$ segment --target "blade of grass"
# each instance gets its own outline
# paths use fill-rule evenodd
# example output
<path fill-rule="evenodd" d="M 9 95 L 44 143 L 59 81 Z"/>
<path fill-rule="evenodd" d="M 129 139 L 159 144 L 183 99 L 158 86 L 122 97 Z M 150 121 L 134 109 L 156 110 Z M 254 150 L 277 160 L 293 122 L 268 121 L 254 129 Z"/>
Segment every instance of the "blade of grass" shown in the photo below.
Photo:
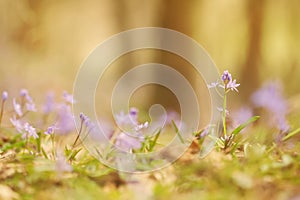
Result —
<path fill-rule="evenodd" d="M 154 140 L 150 141 L 150 142 L 149 146 L 148 151 L 152 151 L 157 142 L 159 135 L 160 137 L 161 129 L 159 129 L 158 133 L 155 135 Z"/>
<path fill-rule="evenodd" d="M 41 147 L 41 151 L 43 155 L 46 159 L 50 159 L 49 158 L 47 154 L 44 149 L 44 148 Z"/>
<path fill-rule="evenodd" d="M 284 137 L 283 136 L 282 141 L 286 141 L 297 134 L 300 133 L 300 128 L 297 129 L 291 132 Z"/>
<path fill-rule="evenodd" d="M 185 143 L 185 142 L 180 132 L 179 131 L 179 130 L 174 121 L 175 120 L 172 120 L 172 124 L 174 127 L 175 131 L 178 136 L 178 137 L 181 142 L 181 143 Z"/>
<path fill-rule="evenodd" d="M 232 131 L 232 135 L 236 135 L 247 126 L 252 123 L 256 121 L 261 117 L 259 116 L 253 116 L 244 123 L 240 125 L 235 129 Z"/>

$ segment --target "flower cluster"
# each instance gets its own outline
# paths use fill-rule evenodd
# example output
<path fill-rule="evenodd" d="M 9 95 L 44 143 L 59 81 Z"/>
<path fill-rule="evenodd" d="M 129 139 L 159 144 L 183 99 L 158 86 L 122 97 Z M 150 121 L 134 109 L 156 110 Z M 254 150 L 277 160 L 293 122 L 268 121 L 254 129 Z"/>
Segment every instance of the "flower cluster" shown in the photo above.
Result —
<path fill-rule="evenodd" d="M 9 119 L 14 126 L 18 132 L 22 134 L 22 138 L 26 139 L 30 137 L 36 138 L 35 139 L 39 137 L 36 131 L 36 129 L 27 122 L 23 123 L 21 121 L 14 118 Z"/>
<path fill-rule="evenodd" d="M 21 89 L 18 97 L 12 98 L 13 111 L 9 119 L 11 123 L 17 131 L 18 133 L 22 134 L 22 137 L 27 139 L 31 137 L 35 139 L 39 137 L 37 130 L 44 128 L 42 127 L 38 128 L 30 123 L 26 121 L 25 115 L 30 112 L 37 112 L 37 109 L 33 100 L 29 93 L 26 89 Z M 65 101 L 65 103 L 55 104 L 54 99 L 53 94 L 49 94 L 45 104 L 41 110 L 43 115 L 48 116 L 51 112 L 55 112 L 56 118 L 55 125 L 49 126 L 47 130 L 43 132 L 47 135 L 50 135 L 56 132 L 59 134 L 66 134 L 71 132 L 75 129 L 74 122 L 74 118 L 71 111 L 71 107 L 70 103 L 74 103 L 73 96 L 65 92 L 64 91 L 63 98 Z M 8 100 L 8 92 L 3 90 L 2 95 L 2 103 L 0 115 L 0 126 L 2 120 L 4 107 L 4 103 Z M 43 119 L 47 120 L 47 117 L 43 117 Z M 42 122 L 47 124 L 47 121 Z"/>
<path fill-rule="evenodd" d="M 51 125 L 53 126 L 49 126 L 45 132 L 44 133 L 44 134 L 49 135 L 53 135 L 56 129 L 57 130 L 59 129 L 55 126 L 57 125 Z"/>
<path fill-rule="evenodd" d="M 24 122 L 20 119 L 24 117 L 26 113 L 31 112 L 36 112 L 37 110 L 33 101 L 33 100 L 26 89 L 22 89 L 20 92 L 20 99 L 21 103 L 18 103 L 16 98 L 13 98 L 13 105 L 14 111 L 13 116 L 10 120 L 12 124 L 16 129 L 18 132 L 22 134 L 22 138 L 26 139 L 31 137 L 35 138 L 35 139 L 39 137 L 35 128 L 27 122 Z M 6 101 L 8 97 L 8 94 L 5 90 L 2 94 L 2 101 Z"/>
<path fill-rule="evenodd" d="M 267 82 L 258 90 L 252 95 L 251 100 L 255 107 L 261 107 L 266 109 L 270 114 L 272 119 L 271 121 L 277 128 L 283 132 L 287 132 L 290 128 L 290 126 L 287 121 L 286 118 L 287 113 L 288 115 L 288 105 L 282 94 L 282 87 L 280 83 L 278 82 Z"/>
<path fill-rule="evenodd" d="M 36 112 L 37 110 L 33 101 L 31 97 L 26 89 L 23 89 L 20 91 L 21 103 L 18 103 L 16 99 L 17 98 L 13 98 L 13 104 L 14 110 L 17 115 L 19 118 L 23 116 L 26 113 L 30 111 L 32 112 Z M 24 110 L 24 105 L 26 108 L 25 112 Z"/>
<path fill-rule="evenodd" d="M 116 140 L 115 145 L 123 150 L 128 151 L 141 148 L 144 138 L 142 134 L 142 130 L 148 128 L 148 122 L 143 123 L 139 123 L 138 119 L 138 115 L 139 111 L 137 108 L 131 107 L 128 114 L 126 114 L 122 111 L 118 114 L 115 116 L 116 122 L 120 129 L 121 129 L 121 133 L 117 136 Z"/>
<path fill-rule="evenodd" d="M 236 80 L 232 78 L 232 76 L 229 72 L 228 70 L 225 70 L 222 75 L 221 77 L 222 83 L 216 82 L 214 82 L 208 85 L 208 88 L 214 88 L 218 86 L 224 89 L 225 91 L 225 92 L 236 90 L 234 91 L 238 92 L 237 86 L 238 87 L 241 85 L 238 83 L 236 83 Z"/>

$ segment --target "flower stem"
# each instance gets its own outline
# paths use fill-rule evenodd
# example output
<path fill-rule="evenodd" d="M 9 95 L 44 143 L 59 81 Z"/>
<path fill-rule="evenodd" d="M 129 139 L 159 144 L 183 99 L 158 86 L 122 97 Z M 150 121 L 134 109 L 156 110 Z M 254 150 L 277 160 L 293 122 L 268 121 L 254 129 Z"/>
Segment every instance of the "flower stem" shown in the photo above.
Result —
<path fill-rule="evenodd" d="M 78 134 L 72 146 L 72 149 L 74 149 L 76 145 L 82 131 L 83 125 L 83 121 L 81 121 L 80 129 Z"/>
<path fill-rule="evenodd" d="M 52 146 L 52 155 L 54 160 L 56 157 L 56 152 L 55 141 L 55 137 L 54 139 L 55 135 L 53 134 L 51 135 L 50 135 Z"/>
<path fill-rule="evenodd" d="M 0 117 L 0 126 L 1 128 L 2 117 L 3 117 L 4 103 L 5 101 L 2 100 L 1 106 Z"/>
<path fill-rule="evenodd" d="M 223 129 L 224 134 L 225 138 L 227 137 L 227 133 L 226 122 L 226 106 L 227 108 L 226 103 L 227 105 L 226 91 L 225 92 L 223 102 L 223 110 L 222 115 Z"/>

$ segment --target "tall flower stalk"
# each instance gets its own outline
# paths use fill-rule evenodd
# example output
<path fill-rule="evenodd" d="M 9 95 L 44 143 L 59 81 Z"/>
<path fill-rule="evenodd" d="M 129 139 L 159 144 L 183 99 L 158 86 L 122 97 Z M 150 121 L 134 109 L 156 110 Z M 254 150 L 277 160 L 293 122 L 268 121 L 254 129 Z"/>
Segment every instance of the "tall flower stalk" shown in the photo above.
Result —
<path fill-rule="evenodd" d="M 229 134 L 228 134 L 226 117 L 228 113 L 227 108 L 227 96 L 230 91 L 234 91 L 238 92 L 237 86 L 239 88 L 240 84 L 236 82 L 236 80 L 232 78 L 232 75 L 227 71 L 229 70 L 225 70 L 222 75 L 221 78 L 221 83 L 219 82 L 212 83 L 207 87 L 210 88 L 214 88 L 219 87 L 223 89 L 224 91 L 222 108 L 217 109 L 221 111 L 222 115 L 223 136 L 221 138 L 217 138 L 216 140 L 217 146 L 218 147 L 226 152 L 229 152 L 234 153 L 235 149 L 238 147 L 238 143 L 239 142 L 235 141 L 235 136 L 241 132 L 245 127 L 251 123 L 252 123 L 258 119 L 260 117 L 256 116 L 252 117 L 243 123 L 241 124 L 236 128 Z"/>
<path fill-rule="evenodd" d="M 222 84 L 219 84 L 220 87 L 224 89 L 223 103 L 222 114 L 222 121 L 224 137 L 226 138 L 227 136 L 227 127 L 226 123 L 227 107 L 227 95 L 229 92 L 234 90 L 234 91 L 238 92 L 237 87 L 241 85 L 235 82 L 237 81 L 231 77 L 233 76 L 227 71 L 229 70 L 225 70 L 222 75 L 221 78 L 223 82 Z"/>

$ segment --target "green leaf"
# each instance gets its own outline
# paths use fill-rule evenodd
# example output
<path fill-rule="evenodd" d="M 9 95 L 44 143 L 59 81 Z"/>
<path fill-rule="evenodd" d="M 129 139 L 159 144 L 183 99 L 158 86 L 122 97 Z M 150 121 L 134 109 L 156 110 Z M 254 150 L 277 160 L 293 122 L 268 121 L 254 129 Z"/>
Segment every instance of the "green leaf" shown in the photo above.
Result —
<path fill-rule="evenodd" d="M 49 159 L 47 154 L 45 150 L 43 150 L 45 149 L 41 147 L 41 149 L 43 156 L 47 159 Z"/>
<path fill-rule="evenodd" d="M 157 142 L 159 135 L 160 137 L 161 130 L 160 128 L 158 132 L 155 136 L 154 139 L 149 141 L 149 146 L 148 151 L 152 151 Z"/>
<path fill-rule="evenodd" d="M 99 151 L 95 146 L 95 150 L 98 155 L 103 159 L 103 155 L 102 155 L 101 151 Z"/>
<path fill-rule="evenodd" d="M 221 148 L 224 148 L 225 144 L 224 145 L 224 141 L 219 138 L 217 138 L 216 141 L 217 146 Z"/>
<path fill-rule="evenodd" d="M 25 145 L 25 141 L 23 140 L 21 141 L 19 141 L 15 143 L 4 143 L 1 149 L 0 150 L 4 152 L 9 150 L 13 149 L 17 148 L 15 149 L 20 149 L 24 147 Z"/>
<path fill-rule="evenodd" d="M 68 158 L 68 160 L 71 160 L 69 161 L 74 160 L 75 160 L 75 158 L 77 155 L 82 149 L 83 148 L 80 148 L 76 150 L 72 150 Z"/>
<path fill-rule="evenodd" d="M 185 143 L 185 142 L 180 132 L 179 131 L 179 130 L 174 121 L 172 119 L 172 124 L 174 127 L 175 131 L 178 136 L 180 141 L 182 142 L 180 143 Z"/>
<path fill-rule="evenodd" d="M 283 136 L 282 141 L 285 141 L 289 139 L 299 133 L 300 133 L 300 128 L 297 129 L 291 132 L 284 137 Z"/>
<path fill-rule="evenodd" d="M 243 123 L 233 130 L 231 134 L 233 135 L 237 135 L 241 131 L 250 124 L 256 121 L 261 117 L 259 116 L 253 116 L 244 123 Z"/>
<path fill-rule="evenodd" d="M 37 152 L 40 153 L 41 151 L 41 132 L 36 133 L 38 134 L 38 138 L 34 139 L 36 140 Z"/>

